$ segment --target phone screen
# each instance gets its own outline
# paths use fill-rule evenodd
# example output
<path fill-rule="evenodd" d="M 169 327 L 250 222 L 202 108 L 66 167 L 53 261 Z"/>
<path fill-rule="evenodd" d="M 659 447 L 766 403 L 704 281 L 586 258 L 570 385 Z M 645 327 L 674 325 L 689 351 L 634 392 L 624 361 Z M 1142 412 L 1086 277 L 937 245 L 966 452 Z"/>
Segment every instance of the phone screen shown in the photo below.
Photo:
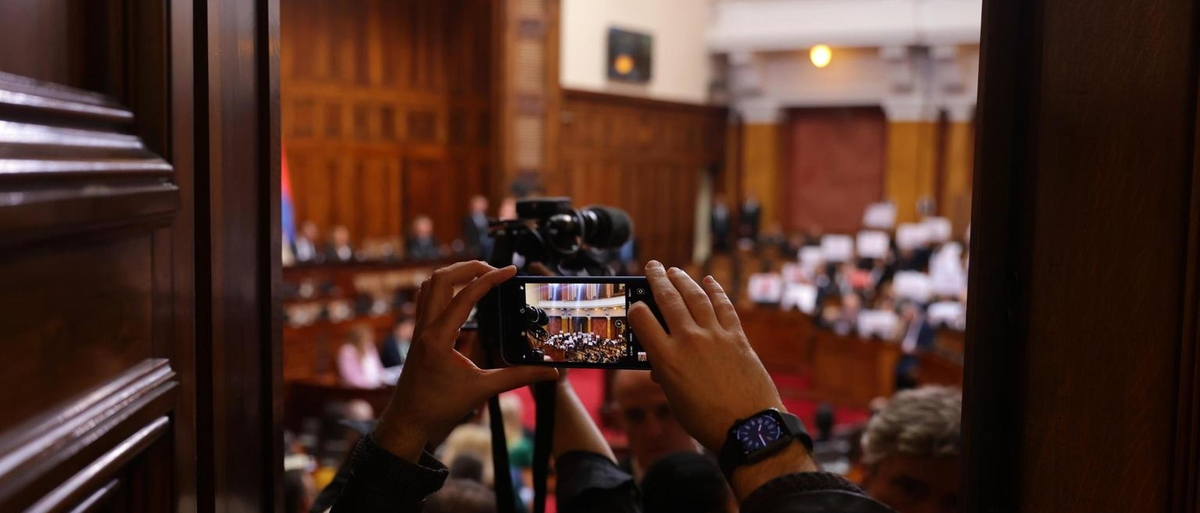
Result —
<path fill-rule="evenodd" d="M 644 301 L 661 321 L 646 279 L 639 277 L 593 277 L 585 278 L 551 277 L 516 277 L 501 286 L 500 314 L 503 333 L 502 355 L 509 364 L 536 364 L 563 367 L 620 368 L 650 368 L 646 354 L 629 325 L 628 310 L 635 303 Z"/>

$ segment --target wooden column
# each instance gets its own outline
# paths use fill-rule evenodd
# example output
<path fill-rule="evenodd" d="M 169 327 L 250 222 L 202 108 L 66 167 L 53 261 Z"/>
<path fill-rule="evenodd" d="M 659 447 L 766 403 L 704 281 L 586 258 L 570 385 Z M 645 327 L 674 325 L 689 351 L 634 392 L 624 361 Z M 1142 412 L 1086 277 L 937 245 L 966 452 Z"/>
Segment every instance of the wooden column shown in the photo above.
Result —
<path fill-rule="evenodd" d="M 893 112 L 888 112 L 885 183 L 885 196 L 895 204 L 897 213 L 897 222 L 913 222 L 918 220 L 916 205 L 917 201 L 923 198 L 935 198 L 936 194 L 935 172 L 936 160 L 937 124 L 932 121 L 905 117 L 897 118 Z"/>
<path fill-rule="evenodd" d="M 958 119 L 952 114 L 950 120 L 946 125 L 945 144 L 942 157 L 944 168 L 938 201 L 938 213 L 951 220 L 955 236 L 962 236 L 970 222 L 971 208 L 971 193 L 973 162 L 974 130 L 973 121 Z"/>
<path fill-rule="evenodd" d="M 741 197 L 732 190 L 727 196 L 728 205 L 735 216 L 743 196 L 749 192 L 756 195 L 762 207 L 761 226 L 765 227 L 780 220 L 780 152 L 781 139 L 779 123 L 756 122 L 743 125 L 743 142 L 741 154 L 743 171 L 741 187 Z"/>

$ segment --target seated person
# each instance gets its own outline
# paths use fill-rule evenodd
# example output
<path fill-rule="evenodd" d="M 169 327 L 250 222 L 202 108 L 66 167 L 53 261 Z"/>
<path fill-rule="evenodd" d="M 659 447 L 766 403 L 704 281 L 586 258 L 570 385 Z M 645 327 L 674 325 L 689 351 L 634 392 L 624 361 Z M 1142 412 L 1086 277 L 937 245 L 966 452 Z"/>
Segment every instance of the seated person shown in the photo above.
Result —
<path fill-rule="evenodd" d="M 476 481 L 466 479 L 450 478 L 440 490 L 429 496 L 422 513 L 493 513 L 497 511 L 495 494 L 492 489 Z"/>
<path fill-rule="evenodd" d="M 426 216 L 419 216 L 412 222 L 412 232 L 406 243 L 406 257 L 411 260 L 434 260 L 440 257 L 441 253 L 438 245 L 434 237 L 434 228 L 432 220 Z"/>
<path fill-rule="evenodd" d="M 618 415 L 618 425 L 627 437 L 629 448 L 629 457 L 620 463 L 621 468 L 630 473 L 639 481 L 647 469 L 660 458 L 673 453 L 684 452 L 698 453 L 701 449 L 697 443 L 678 422 L 672 412 L 663 388 L 653 382 L 648 372 L 631 370 L 617 370 L 613 377 L 613 395 L 615 410 Z"/>
<path fill-rule="evenodd" d="M 785 411 L 777 391 L 741 329 L 735 309 L 720 285 L 708 276 L 700 286 L 681 271 L 651 261 L 645 272 L 670 334 L 643 303 L 632 306 L 628 320 L 655 365 L 654 372 L 680 425 L 712 453 L 723 452 L 727 479 L 744 512 L 885 512 L 889 510 L 837 475 L 819 473 L 802 436 L 780 436 L 770 449 L 755 449 L 748 439 L 728 438 L 728 432 L 747 431 Z M 392 398 L 371 435 L 364 438 L 354 451 L 352 476 L 332 512 L 420 511 L 423 500 L 446 482 L 447 468 L 424 450 L 431 440 L 441 440 L 461 419 L 493 394 L 558 377 L 558 370 L 538 365 L 481 370 L 454 349 L 458 329 L 487 291 L 517 274 L 514 267 L 496 269 L 478 261 L 458 263 L 440 270 L 422 287 L 415 338 L 409 361 Z M 640 511 L 632 477 L 618 469 L 611 451 L 580 404 L 568 409 L 563 403 L 579 401 L 560 393 L 556 414 L 557 434 L 554 446 L 560 511 Z M 584 508 L 571 510 L 572 504 L 585 504 Z M 457 295 L 453 288 L 465 286 Z"/>
<path fill-rule="evenodd" d="M 383 366 L 380 361 L 378 350 L 374 342 L 375 338 L 370 328 L 364 325 L 357 325 L 351 331 L 349 340 L 339 348 L 338 359 L 338 368 L 341 381 L 343 385 L 357 388 L 377 388 L 382 386 Z"/>
<path fill-rule="evenodd" d="M 350 235 L 348 229 L 344 226 L 339 225 L 333 229 L 330 242 L 326 249 L 325 260 L 329 262 L 349 262 L 354 260 L 355 256 L 354 250 L 350 243 Z"/>
<path fill-rule="evenodd" d="M 383 366 L 387 368 L 398 366 L 403 364 L 409 350 L 415 324 L 412 318 L 408 317 L 403 317 L 395 326 L 388 338 L 380 348 L 379 353 L 380 360 Z"/>
<path fill-rule="evenodd" d="M 715 462 L 708 457 L 697 453 L 677 453 L 662 458 L 649 468 L 640 485 L 644 513 L 669 513 L 682 511 L 697 513 L 738 513 L 738 504 L 723 475 Z"/>
<path fill-rule="evenodd" d="M 959 512 L 958 488 L 959 483 L 961 392 L 950 388 L 930 386 L 898 393 L 883 409 L 870 420 L 862 440 L 866 469 L 864 487 L 871 496 L 895 509 L 899 513 L 922 512 Z"/>
<path fill-rule="evenodd" d="M 318 250 L 317 246 L 319 233 L 316 225 L 311 221 L 306 221 L 302 224 L 300 233 L 298 233 L 292 245 L 292 249 L 293 255 L 296 261 L 302 263 L 308 263 L 319 262 L 323 260 L 323 256 Z"/>

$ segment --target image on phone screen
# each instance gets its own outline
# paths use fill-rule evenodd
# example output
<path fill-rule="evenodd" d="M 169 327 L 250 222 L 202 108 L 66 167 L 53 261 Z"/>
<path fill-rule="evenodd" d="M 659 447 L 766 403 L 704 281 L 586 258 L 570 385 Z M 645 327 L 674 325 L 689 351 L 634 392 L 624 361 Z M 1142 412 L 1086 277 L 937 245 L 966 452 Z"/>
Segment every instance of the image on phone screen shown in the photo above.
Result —
<path fill-rule="evenodd" d="M 649 368 L 647 356 L 629 326 L 628 311 L 633 302 L 644 301 L 654 309 L 647 283 L 641 278 L 544 278 L 518 277 L 505 284 L 508 290 L 502 301 L 502 323 L 505 327 L 504 357 L 511 364 L 538 364 L 571 367 L 604 367 Z"/>

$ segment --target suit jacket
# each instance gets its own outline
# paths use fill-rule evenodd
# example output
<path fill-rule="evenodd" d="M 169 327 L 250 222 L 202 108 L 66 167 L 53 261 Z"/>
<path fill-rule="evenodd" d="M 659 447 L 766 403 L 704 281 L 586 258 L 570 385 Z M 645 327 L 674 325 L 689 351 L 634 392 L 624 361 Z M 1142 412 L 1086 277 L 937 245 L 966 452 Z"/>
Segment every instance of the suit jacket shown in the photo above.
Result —
<path fill-rule="evenodd" d="M 485 216 L 482 220 L 482 225 L 474 215 L 468 215 L 463 219 L 462 226 L 462 239 L 466 247 L 469 254 L 478 256 L 485 259 L 490 256 L 493 241 L 488 235 L 488 223 Z"/>
<path fill-rule="evenodd" d="M 756 240 L 758 236 L 761 216 L 761 206 L 758 202 L 751 203 L 747 202 L 742 205 L 740 220 L 741 230 L 740 236 L 750 238 Z"/>
<path fill-rule="evenodd" d="M 406 243 L 406 258 L 410 260 L 433 260 L 440 257 L 440 251 L 435 241 L 431 238 L 409 238 Z"/>

